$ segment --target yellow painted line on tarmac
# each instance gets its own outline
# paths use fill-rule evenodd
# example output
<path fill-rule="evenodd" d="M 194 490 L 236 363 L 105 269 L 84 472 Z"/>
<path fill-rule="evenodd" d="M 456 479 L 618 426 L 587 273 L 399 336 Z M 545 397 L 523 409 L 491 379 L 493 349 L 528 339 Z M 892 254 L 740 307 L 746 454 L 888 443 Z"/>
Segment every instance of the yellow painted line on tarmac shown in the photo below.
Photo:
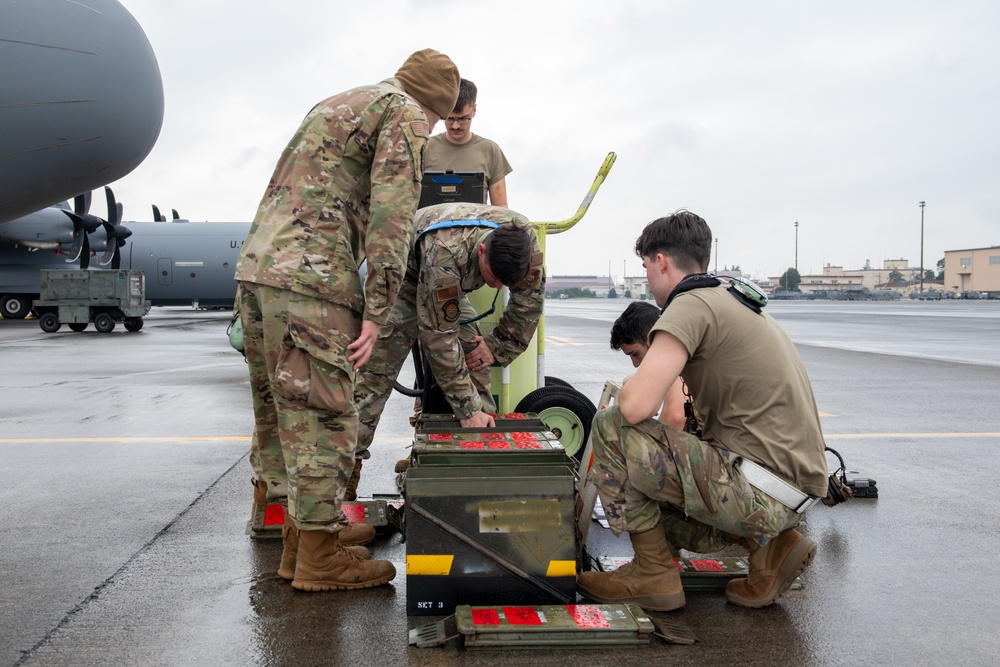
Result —
<path fill-rule="evenodd" d="M 557 347 L 566 346 L 582 346 L 585 344 L 569 339 L 546 336 L 544 340 L 547 345 L 552 345 Z"/>
<path fill-rule="evenodd" d="M 1000 437 L 1000 432 L 929 432 L 925 433 L 871 433 L 849 434 L 834 434 L 824 433 L 825 439 L 843 439 L 894 438 L 953 438 L 958 437 L 963 438 L 970 437 Z"/>
<path fill-rule="evenodd" d="M 821 417 L 831 417 L 835 416 L 834 414 L 825 412 L 820 410 L 819 412 L 818 410 L 818 415 Z"/>
<path fill-rule="evenodd" d="M 35 443 L 127 443 L 132 442 L 145 443 L 168 442 L 250 442 L 251 436 L 179 436 L 175 437 L 121 437 L 111 438 L 89 437 L 67 438 L 0 438 L 0 444 Z M 377 438 L 376 442 L 395 443 L 411 443 L 413 438 L 397 437 Z"/>

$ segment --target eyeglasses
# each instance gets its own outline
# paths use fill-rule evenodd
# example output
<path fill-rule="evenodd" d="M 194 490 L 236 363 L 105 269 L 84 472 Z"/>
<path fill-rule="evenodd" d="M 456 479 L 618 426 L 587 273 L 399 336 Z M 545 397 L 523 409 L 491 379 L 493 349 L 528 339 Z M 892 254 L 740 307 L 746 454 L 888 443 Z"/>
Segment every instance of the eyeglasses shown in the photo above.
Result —
<path fill-rule="evenodd" d="M 448 116 L 445 121 L 449 124 L 455 123 L 464 124 L 470 122 L 473 116 L 471 115 L 465 115 L 467 116 L 455 117 Z"/>

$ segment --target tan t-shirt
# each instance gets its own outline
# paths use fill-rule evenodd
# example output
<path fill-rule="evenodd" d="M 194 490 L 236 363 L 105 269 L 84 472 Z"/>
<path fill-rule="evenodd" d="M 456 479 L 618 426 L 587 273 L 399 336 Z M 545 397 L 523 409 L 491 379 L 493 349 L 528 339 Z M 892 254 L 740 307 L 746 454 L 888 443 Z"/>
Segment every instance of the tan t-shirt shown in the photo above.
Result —
<path fill-rule="evenodd" d="M 691 392 L 695 408 L 704 419 L 703 437 L 707 442 L 759 463 L 793 482 L 803 491 L 814 496 L 825 496 L 827 492 L 827 473 L 822 432 L 811 384 L 797 351 L 785 332 L 769 314 L 756 314 L 720 286 L 695 289 L 677 295 L 650 331 L 650 343 L 658 331 L 668 332 L 682 342 L 690 356 L 682 374 Z"/>
<path fill-rule="evenodd" d="M 431 137 L 424 151 L 423 166 L 425 171 L 483 172 L 486 185 L 490 186 L 504 178 L 513 170 L 498 145 L 492 141 L 474 134 L 467 143 L 456 145 L 448 140 L 445 133 L 440 133 Z M 484 204 L 488 193 L 484 192 Z"/>

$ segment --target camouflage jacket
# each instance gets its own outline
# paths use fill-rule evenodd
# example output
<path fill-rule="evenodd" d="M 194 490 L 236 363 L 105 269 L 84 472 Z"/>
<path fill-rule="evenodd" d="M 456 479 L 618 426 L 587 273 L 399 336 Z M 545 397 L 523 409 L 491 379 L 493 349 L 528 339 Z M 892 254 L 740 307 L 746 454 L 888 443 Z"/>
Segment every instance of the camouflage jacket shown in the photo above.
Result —
<path fill-rule="evenodd" d="M 406 95 L 396 78 L 357 88 L 324 100 L 310 111 L 281 155 L 241 251 L 235 279 L 277 287 L 335 302 L 363 314 L 363 318 L 383 325 L 399 292 L 412 239 L 412 220 L 419 197 L 423 150 L 429 134 L 427 118 L 414 100 Z M 367 256 L 368 266 L 363 288 L 357 270 Z"/>
<path fill-rule="evenodd" d="M 419 337 L 423 348 L 427 353 L 436 379 L 457 414 L 467 418 L 481 409 L 481 403 L 468 371 L 458 336 L 463 296 L 487 284 L 479 269 L 478 248 L 493 228 L 459 226 L 435 230 L 420 235 L 421 231 L 433 224 L 447 220 L 485 220 L 498 223 L 511 222 L 526 229 L 532 237 L 533 247 L 530 268 L 525 278 L 509 287 L 509 300 L 498 323 L 492 332 L 484 335 L 485 342 L 499 364 L 507 366 L 526 349 L 536 329 L 543 310 L 545 279 L 543 257 L 533 226 L 525 216 L 505 208 L 477 204 L 458 203 L 438 205 L 420 209 L 415 217 L 414 230 L 418 236 L 414 252 L 410 256 L 400 298 L 416 304 Z"/>

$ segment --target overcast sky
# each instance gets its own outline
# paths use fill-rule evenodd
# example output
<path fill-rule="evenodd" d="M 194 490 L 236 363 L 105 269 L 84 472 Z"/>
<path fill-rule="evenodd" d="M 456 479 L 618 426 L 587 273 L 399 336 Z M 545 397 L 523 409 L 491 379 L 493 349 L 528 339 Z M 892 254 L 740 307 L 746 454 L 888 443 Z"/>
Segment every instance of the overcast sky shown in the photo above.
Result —
<path fill-rule="evenodd" d="M 706 218 L 719 242 L 709 269 L 738 265 L 754 279 L 777 275 L 795 263 L 797 220 L 799 272 L 818 274 L 827 263 L 856 269 L 901 257 L 920 265 L 921 200 L 925 201 L 924 266 L 932 269 L 947 250 L 1000 245 L 1000 4 L 991 1 L 669 2 L 508 0 L 490 3 L 467 0 L 342 2 L 330 0 L 121 0 L 145 30 L 158 59 L 167 100 L 164 124 L 155 148 L 134 172 L 112 185 L 128 220 L 151 220 L 150 204 L 194 220 L 251 220 L 280 152 L 308 109 L 328 95 L 390 77 L 411 52 L 428 46 L 448 54 L 480 90 L 473 131 L 498 142 L 515 170 L 507 179 L 510 206 L 534 220 L 563 220 L 575 212 L 608 151 L 618 159 L 584 219 L 573 230 L 548 238 L 549 274 L 639 274 L 642 266 L 631 248 L 646 222 L 684 207 Z"/>

